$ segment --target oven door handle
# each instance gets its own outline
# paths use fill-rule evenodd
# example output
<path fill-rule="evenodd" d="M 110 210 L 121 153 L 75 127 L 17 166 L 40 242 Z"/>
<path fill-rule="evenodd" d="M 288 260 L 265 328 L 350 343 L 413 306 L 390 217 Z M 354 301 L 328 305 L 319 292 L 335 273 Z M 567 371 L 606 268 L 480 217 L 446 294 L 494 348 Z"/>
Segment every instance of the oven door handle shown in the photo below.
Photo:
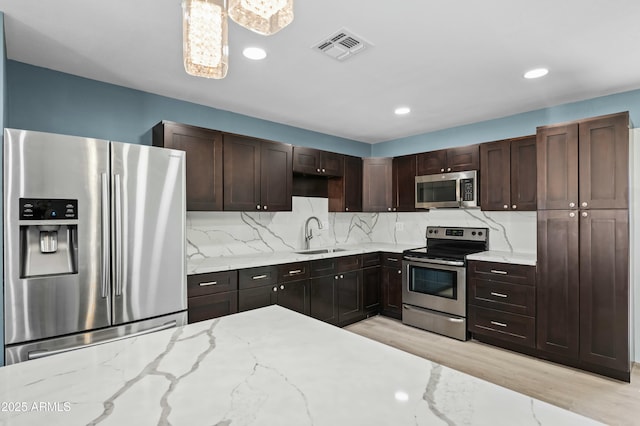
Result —
<path fill-rule="evenodd" d="M 419 258 L 408 256 L 403 257 L 407 260 L 421 263 L 426 265 L 431 264 L 464 267 L 464 261 L 452 261 L 437 259 L 431 259 Z"/>

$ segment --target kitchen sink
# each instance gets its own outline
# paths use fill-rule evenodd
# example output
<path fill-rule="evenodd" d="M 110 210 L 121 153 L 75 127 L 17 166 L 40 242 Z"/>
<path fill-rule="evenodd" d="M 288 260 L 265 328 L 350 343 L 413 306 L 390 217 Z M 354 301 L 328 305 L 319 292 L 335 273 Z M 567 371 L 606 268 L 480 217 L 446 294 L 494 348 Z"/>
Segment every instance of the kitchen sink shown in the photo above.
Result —
<path fill-rule="evenodd" d="M 330 248 L 326 249 L 316 249 L 299 251 L 295 251 L 295 253 L 309 255 L 319 254 L 323 254 L 339 252 L 346 251 L 346 249 L 336 248 Z"/>

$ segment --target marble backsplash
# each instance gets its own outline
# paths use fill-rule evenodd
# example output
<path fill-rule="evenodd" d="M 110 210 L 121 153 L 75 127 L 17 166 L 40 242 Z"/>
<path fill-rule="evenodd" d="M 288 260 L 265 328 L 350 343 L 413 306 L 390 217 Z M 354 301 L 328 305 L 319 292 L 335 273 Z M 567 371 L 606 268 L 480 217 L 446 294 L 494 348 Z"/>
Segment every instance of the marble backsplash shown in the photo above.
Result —
<path fill-rule="evenodd" d="M 246 254 L 298 250 L 304 248 L 304 225 L 308 217 L 316 215 L 323 224 L 323 229 L 319 230 L 314 220 L 310 224 L 314 237 L 309 244 L 311 248 L 370 242 L 425 245 L 425 230 L 427 226 L 464 226 L 489 228 L 489 248 L 493 250 L 532 253 L 536 252 L 536 212 L 484 212 L 473 209 L 444 209 L 418 213 L 329 213 L 327 198 L 293 197 L 293 208 L 291 212 L 187 212 L 187 254 L 190 259 L 195 259 Z"/>

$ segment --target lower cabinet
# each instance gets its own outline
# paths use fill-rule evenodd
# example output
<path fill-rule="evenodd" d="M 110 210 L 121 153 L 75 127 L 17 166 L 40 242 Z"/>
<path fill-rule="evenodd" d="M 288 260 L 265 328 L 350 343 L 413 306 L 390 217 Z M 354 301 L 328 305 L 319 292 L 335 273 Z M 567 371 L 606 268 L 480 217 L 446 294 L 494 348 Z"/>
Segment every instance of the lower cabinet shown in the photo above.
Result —
<path fill-rule="evenodd" d="M 402 319 L 402 255 L 397 253 L 382 253 L 381 283 L 382 299 L 381 314 L 398 319 Z"/>
<path fill-rule="evenodd" d="M 380 253 L 363 254 L 363 265 L 364 269 L 362 270 L 363 278 L 363 307 L 365 316 L 367 317 L 375 315 L 380 312 L 381 302 L 381 282 Z"/>
<path fill-rule="evenodd" d="M 468 330 L 476 337 L 483 336 L 529 348 L 536 348 L 536 299 L 535 284 L 536 268 L 532 266 L 476 261 L 468 261 L 467 274 L 469 302 L 468 311 Z"/>
<path fill-rule="evenodd" d="M 238 279 L 237 271 L 226 271 L 222 272 L 191 275 L 187 277 L 187 285 L 188 323 L 196 322 L 210 319 L 238 312 Z"/>
<path fill-rule="evenodd" d="M 336 325 L 338 324 L 337 283 L 337 279 L 332 275 L 327 276 L 311 278 L 310 283 L 310 316 L 319 320 Z"/>
<path fill-rule="evenodd" d="M 362 270 L 358 270 L 339 274 L 337 279 L 338 305 L 338 325 L 343 326 L 364 319 L 363 298 L 363 275 Z"/>
<path fill-rule="evenodd" d="M 379 313 L 401 319 L 402 255 L 395 253 L 369 253 L 364 255 L 355 255 L 284 264 L 205 274 L 189 275 L 188 280 L 189 323 L 276 304 L 334 325 L 344 326 Z"/>

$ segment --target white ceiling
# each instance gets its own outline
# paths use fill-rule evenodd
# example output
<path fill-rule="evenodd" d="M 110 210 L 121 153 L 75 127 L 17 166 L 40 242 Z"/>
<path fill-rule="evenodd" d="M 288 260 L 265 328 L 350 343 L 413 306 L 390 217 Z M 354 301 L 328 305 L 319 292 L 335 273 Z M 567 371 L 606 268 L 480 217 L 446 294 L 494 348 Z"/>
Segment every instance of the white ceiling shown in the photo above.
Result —
<path fill-rule="evenodd" d="M 259 36 L 229 21 L 230 65 L 226 79 L 212 80 L 187 76 L 182 65 L 181 0 L 0 0 L 0 11 L 4 11 L 8 58 L 42 67 L 350 139 L 374 143 L 519 113 L 559 104 L 640 88 L 640 0 L 485 0 L 481 1 L 423 0 L 295 0 L 295 22 L 271 37 Z M 318 42 L 343 27 L 370 42 L 374 46 L 345 62 L 339 62 L 310 49 Z M 241 50 L 250 44 L 265 47 L 269 57 L 256 63 L 242 57 Z M 550 75 L 540 80 L 523 80 L 523 71 L 542 66 L 550 68 Z M 396 117 L 392 110 L 401 104 L 412 107 L 410 116 Z"/>

